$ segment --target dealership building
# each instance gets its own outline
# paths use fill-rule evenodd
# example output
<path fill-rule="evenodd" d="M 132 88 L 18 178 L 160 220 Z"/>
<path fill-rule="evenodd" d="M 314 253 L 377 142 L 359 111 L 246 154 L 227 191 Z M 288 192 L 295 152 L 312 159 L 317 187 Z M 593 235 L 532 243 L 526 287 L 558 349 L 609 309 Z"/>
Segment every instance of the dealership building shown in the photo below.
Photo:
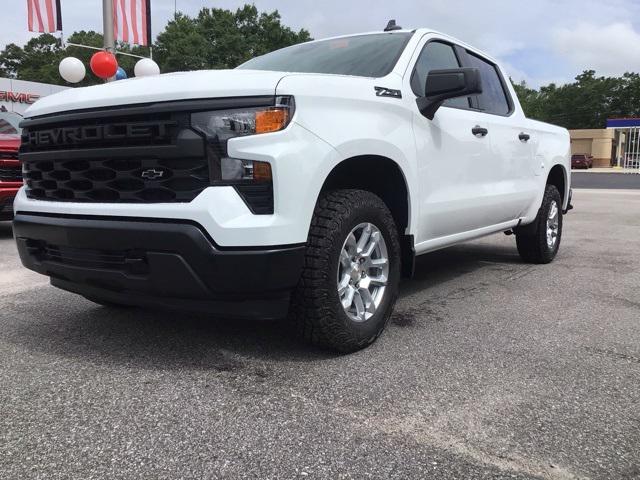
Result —
<path fill-rule="evenodd" d="M 23 114 L 28 107 L 40 98 L 60 91 L 69 88 L 56 85 L 5 78 L 0 78 L 0 111 L 3 107 L 8 111 Z"/>
<path fill-rule="evenodd" d="M 571 140 L 571 154 L 585 154 L 593 157 L 593 167 L 601 167 L 640 168 L 640 118 L 613 118 L 607 120 L 607 129 L 599 129 L 570 130 Z"/>

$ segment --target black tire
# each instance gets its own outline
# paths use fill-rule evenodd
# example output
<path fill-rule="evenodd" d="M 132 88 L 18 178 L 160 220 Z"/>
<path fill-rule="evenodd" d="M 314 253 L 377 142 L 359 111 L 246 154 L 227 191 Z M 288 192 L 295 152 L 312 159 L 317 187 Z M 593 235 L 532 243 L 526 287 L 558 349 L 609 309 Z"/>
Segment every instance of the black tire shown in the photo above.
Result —
<path fill-rule="evenodd" d="M 84 296 L 84 298 L 92 302 L 102 306 L 110 308 L 128 309 L 137 308 L 132 305 L 122 304 L 100 299 L 93 297 Z"/>
<path fill-rule="evenodd" d="M 542 203 L 535 220 L 532 224 L 516 229 L 516 238 L 517 248 L 521 258 L 526 262 L 538 264 L 546 264 L 551 262 L 555 257 L 557 253 L 561 242 L 563 222 L 562 207 L 562 198 L 557 188 L 553 185 L 547 185 L 545 191 Z M 556 241 L 553 246 L 549 246 L 547 239 L 547 220 L 551 207 L 554 202 L 558 210 L 558 224 Z"/>
<path fill-rule="evenodd" d="M 300 281 L 292 297 L 290 316 L 299 337 L 312 344 L 346 353 L 359 350 L 373 343 L 380 335 L 387 324 L 397 298 L 400 278 L 400 247 L 396 225 L 386 204 L 377 196 L 371 192 L 359 190 L 337 190 L 322 194 L 317 203 L 312 220 L 306 248 L 305 262 Z M 388 281 L 380 304 L 373 315 L 365 321 L 356 322 L 347 315 L 340 301 L 337 289 L 338 265 L 344 242 L 352 229 L 364 222 L 373 223 L 380 231 L 386 244 L 389 264 Z"/>

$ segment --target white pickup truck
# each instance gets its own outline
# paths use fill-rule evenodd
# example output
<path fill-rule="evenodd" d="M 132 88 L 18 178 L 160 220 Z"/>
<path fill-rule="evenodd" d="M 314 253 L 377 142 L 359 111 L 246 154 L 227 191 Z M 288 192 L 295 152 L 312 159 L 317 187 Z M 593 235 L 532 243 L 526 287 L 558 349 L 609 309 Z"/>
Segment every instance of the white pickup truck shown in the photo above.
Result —
<path fill-rule="evenodd" d="M 561 239 L 563 214 L 571 207 L 569 134 L 564 129 L 526 119 L 509 80 L 495 60 L 467 44 L 429 29 L 403 30 L 392 23 L 383 31 L 308 42 L 252 59 L 234 70 L 175 73 L 67 90 L 40 100 L 28 110 L 23 126 L 21 154 L 25 184 L 15 199 L 14 233 L 24 266 L 51 277 L 51 284 L 101 304 L 199 310 L 226 317 L 290 318 L 300 336 L 313 343 L 348 352 L 368 346 L 380 335 L 392 313 L 401 277 L 412 275 L 415 256 L 497 232 L 514 233 L 518 251 L 525 262 L 548 263 L 556 256 Z"/>

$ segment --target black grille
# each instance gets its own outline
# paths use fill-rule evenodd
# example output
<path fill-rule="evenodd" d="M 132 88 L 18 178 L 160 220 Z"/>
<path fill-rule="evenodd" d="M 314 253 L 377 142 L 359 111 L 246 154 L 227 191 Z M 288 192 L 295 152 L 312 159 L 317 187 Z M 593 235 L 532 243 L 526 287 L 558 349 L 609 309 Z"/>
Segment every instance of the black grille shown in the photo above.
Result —
<path fill-rule="evenodd" d="M 2 166 L 0 163 L 0 182 L 22 182 L 22 174 L 20 166 Z"/>
<path fill-rule="evenodd" d="M 17 160 L 18 158 L 18 153 L 14 151 L 0 151 L 0 160 Z"/>
<path fill-rule="evenodd" d="M 147 203 L 160 202 L 188 202 L 209 185 L 209 171 L 206 159 L 108 158 L 95 160 L 82 159 L 61 161 L 24 162 L 23 170 L 27 186 L 27 194 L 31 199 L 84 202 L 143 202 Z"/>
<path fill-rule="evenodd" d="M 71 266 L 94 269 L 100 269 L 125 272 L 125 273 L 141 275 L 149 273 L 148 263 L 144 253 L 133 250 L 96 250 L 53 245 L 40 241 L 28 240 L 27 247 L 30 253 L 40 261 L 48 261 Z"/>
<path fill-rule="evenodd" d="M 204 148 L 204 139 L 189 127 L 189 113 L 155 113 L 151 118 L 139 115 L 109 116 L 79 121 L 51 118 L 23 129 L 23 142 L 20 153 L 27 197 L 40 200 L 82 202 L 129 203 L 189 202 L 211 183 L 209 167 Z"/>
<path fill-rule="evenodd" d="M 0 182 L 22 182 L 22 174 L 20 165 L 17 160 L 19 155 L 13 151 L 0 151 Z"/>

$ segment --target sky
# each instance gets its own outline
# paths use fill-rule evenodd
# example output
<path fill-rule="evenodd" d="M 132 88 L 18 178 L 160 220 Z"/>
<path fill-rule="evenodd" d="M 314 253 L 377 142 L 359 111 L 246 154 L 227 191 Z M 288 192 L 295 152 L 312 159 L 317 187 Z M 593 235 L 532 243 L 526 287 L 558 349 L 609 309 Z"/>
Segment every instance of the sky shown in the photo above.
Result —
<path fill-rule="evenodd" d="M 524 80 L 532 86 L 569 82 L 585 69 L 594 69 L 600 75 L 620 75 L 627 71 L 640 72 L 640 0 L 392 0 L 262 0 L 246 1 L 224 0 L 152 0 L 152 30 L 157 34 L 173 15 L 175 2 L 179 11 L 194 16 L 202 6 L 235 9 L 246 3 L 254 3 L 260 11 L 279 10 L 284 24 L 295 29 L 305 28 L 316 38 L 383 29 L 389 19 L 393 18 L 404 28 L 428 27 L 449 34 L 485 51 L 500 61 L 515 81 Z M 69 34 L 78 29 L 102 31 L 102 0 L 62 0 L 64 30 Z M 5 5 L 0 16 L 0 49 L 9 43 L 23 44 L 33 35 L 27 31 L 26 0 L 0 0 Z"/>

